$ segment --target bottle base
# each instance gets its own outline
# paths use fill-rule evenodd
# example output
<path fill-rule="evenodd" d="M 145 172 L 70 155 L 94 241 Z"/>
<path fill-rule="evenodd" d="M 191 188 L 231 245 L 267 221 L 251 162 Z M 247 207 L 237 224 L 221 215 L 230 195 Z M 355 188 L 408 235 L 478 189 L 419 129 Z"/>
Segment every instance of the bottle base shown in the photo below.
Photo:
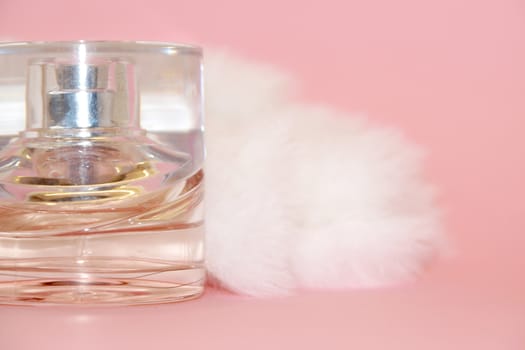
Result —
<path fill-rule="evenodd" d="M 202 266 L 186 265 L 154 261 L 123 259 L 116 261 L 112 259 L 94 258 L 87 260 L 69 262 L 69 266 L 63 258 L 43 261 L 35 259 L 18 260 L 15 265 L 13 261 L 0 261 L 0 304 L 34 305 L 127 305 L 169 303 L 193 299 L 199 297 L 204 292 L 205 270 Z M 57 270 L 56 266 L 62 267 Z"/>

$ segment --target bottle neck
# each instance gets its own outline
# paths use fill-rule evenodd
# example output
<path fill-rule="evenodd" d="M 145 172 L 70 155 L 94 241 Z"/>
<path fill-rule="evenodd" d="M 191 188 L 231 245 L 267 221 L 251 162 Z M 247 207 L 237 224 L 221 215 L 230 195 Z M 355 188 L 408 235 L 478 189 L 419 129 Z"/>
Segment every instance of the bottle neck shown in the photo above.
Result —
<path fill-rule="evenodd" d="M 32 139 L 36 138 L 59 139 L 78 139 L 76 140 L 88 139 L 112 137 L 117 137 L 117 136 L 138 138 L 146 135 L 146 131 L 138 127 L 110 127 L 106 128 L 44 128 L 32 129 L 21 132 L 20 136 L 26 139 L 30 138 Z"/>

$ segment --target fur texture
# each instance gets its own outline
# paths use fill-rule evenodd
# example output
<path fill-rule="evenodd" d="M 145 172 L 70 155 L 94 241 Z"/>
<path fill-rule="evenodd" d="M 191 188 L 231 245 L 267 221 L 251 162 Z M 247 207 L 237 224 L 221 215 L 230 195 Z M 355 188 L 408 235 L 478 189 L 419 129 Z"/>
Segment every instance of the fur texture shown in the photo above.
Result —
<path fill-rule="evenodd" d="M 212 278 L 226 288 L 239 293 L 257 296 L 283 295 L 304 288 L 343 288 L 380 286 L 404 281 L 414 276 L 437 250 L 441 241 L 438 213 L 433 204 L 431 188 L 423 182 L 419 173 L 421 155 L 418 149 L 408 143 L 394 130 L 371 126 L 362 118 L 341 114 L 330 109 L 296 102 L 290 98 L 290 79 L 269 67 L 253 64 L 232 56 L 208 53 L 205 64 L 206 75 L 207 207 L 207 265 Z"/>

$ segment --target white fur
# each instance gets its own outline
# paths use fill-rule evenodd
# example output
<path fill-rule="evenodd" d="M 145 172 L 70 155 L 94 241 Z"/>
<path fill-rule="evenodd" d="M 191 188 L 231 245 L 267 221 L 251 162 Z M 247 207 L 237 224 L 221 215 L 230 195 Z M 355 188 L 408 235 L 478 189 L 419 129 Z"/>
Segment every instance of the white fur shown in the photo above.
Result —
<path fill-rule="evenodd" d="M 423 182 L 419 173 L 420 155 L 418 149 L 408 143 L 394 130 L 371 126 L 361 118 L 336 112 L 330 109 L 293 101 L 289 96 L 289 79 L 269 67 L 253 64 L 232 56 L 208 53 L 205 63 L 206 82 L 207 202 L 207 261 L 209 272 L 222 286 L 239 293 L 258 296 L 286 294 L 302 288 L 338 288 L 379 286 L 404 281 L 415 275 L 435 252 L 441 241 L 437 211 L 433 205 L 431 188 Z"/>

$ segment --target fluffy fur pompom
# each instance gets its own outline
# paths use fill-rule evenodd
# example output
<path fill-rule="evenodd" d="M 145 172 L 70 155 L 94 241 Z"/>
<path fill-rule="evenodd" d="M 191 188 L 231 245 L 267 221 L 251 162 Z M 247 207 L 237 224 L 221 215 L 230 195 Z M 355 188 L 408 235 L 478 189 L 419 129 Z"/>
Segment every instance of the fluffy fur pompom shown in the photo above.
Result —
<path fill-rule="evenodd" d="M 207 263 L 212 280 L 234 292 L 256 296 L 284 295 L 303 288 L 345 288 L 379 286 L 402 282 L 416 275 L 439 248 L 442 239 L 437 211 L 433 204 L 431 188 L 420 178 L 420 151 L 407 142 L 394 130 L 372 126 L 361 118 L 341 114 L 330 109 L 293 101 L 289 96 L 290 84 L 287 77 L 269 67 L 251 63 L 230 55 L 208 52 L 205 63 L 206 77 L 206 131 L 207 153 L 206 177 Z"/>

